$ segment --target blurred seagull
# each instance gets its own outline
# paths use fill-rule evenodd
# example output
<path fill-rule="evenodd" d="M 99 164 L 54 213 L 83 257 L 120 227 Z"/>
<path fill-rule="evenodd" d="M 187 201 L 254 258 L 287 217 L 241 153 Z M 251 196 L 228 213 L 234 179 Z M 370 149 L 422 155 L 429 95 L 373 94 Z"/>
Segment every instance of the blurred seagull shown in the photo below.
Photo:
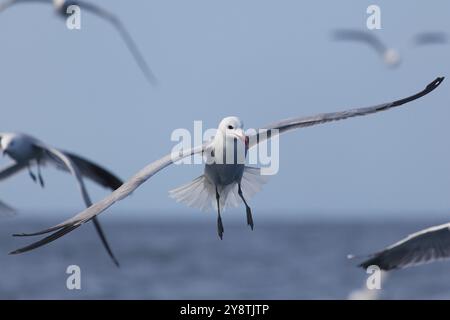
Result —
<path fill-rule="evenodd" d="M 380 55 L 386 65 L 390 67 L 395 67 L 399 65 L 401 61 L 398 51 L 392 48 L 388 48 L 373 32 L 356 30 L 341 29 L 334 32 L 334 37 L 336 40 L 360 42 L 368 44 L 371 47 Z"/>
<path fill-rule="evenodd" d="M 446 44 L 450 41 L 449 40 L 448 34 L 447 34 L 443 32 L 424 32 L 417 34 L 414 38 L 414 43 L 417 45 L 429 45 L 442 44 Z"/>
<path fill-rule="evenodd" d="M 83 179 L 85 177 L 100 185 L 114 190 L 122 185 L 122 181 L 114 175 L 105 169 L 94 163 L 74 154 L 56 149 L 44 143 L 29 135 L 17 133 L 0 133 L 0 149 L 4 155 L 7 155 L 16 162 L 0 170 L 0 181 L 8 178 L 24 170 L 28 170 L 30 176 L 34 182 L 38 182 L 44 188 L 44 180 L 41 173 L 41 166 L 47 164 L 51 164 L 62 170 L 69 171 L 76 179 L 79 188 L 86 206 L 90 207 L 92 203 L 86 189 Z M 111 250 L 98 219 L 93 219 L 94 225 L 101 239 L 103 244 L 114 263 L 118 266 L 120 265 Z M 37 169 L 36 173 L 32 172 L 31 165 L 36 165 Z"/>
<path fill-rule="evenodd" d="M 425 264 L 450 258 L 450 223 L 444 224 L 428 228 L 412 234 L 396 243 L 377 253 L 373 254 L 370 258 L 359 265 L 361 267 L 366 269 L 372 265 L 376 265 L 381 269 L 387 271 L 395 269 L 400 269 Z"/>
<path fill-rule="evenodd" d="M 133 39 L 123 24 L 116 16 L 104 9 L 96 5 L 83 1 L 59 0 L 8 0 L 0 3 L 0 13 L 15 4 L 28 3 L 37 3 L 52 4 L 57 13 L 62 17 L 65 18 L 69 16 L 67 8 L 74 5 L 79 7 L 82 11 L 84 10 L 110 22 L 119 33 L 147 80 L 153 85 L 157 85 L 157 80 L 152 71 L 146 62 Z"/>
<path fill-rule="evenodd" d="M 72 218 L 51 228 L 36 233 L 18 234 L 14 236 L 31 236 L 40 235 L 56 231 L 52 234 L 30 245 L 10 253 L 13 254 L 21 253 L 34 249 L 50 242 L 68 233 L 94 218 L 115 203 L 127 197 L 141 185 L 161 170 L 182 159 L 197 154 L 211 155 L 216 162 L 207 162 L 203 175 L 202 175 L 186 186 L 174 190 L 170 193 L 174 198 L 196 207 L 207 208 L 214 204 L 218 214 L 217 225 L 219 237 L 222 238 L 224 232 L 221 217 L 221 211 L 228 205 L 234 205 L 240 198 L 247 209 L 247 223 L 253 228 L 253 221 L 250 208 L 247 201 L 249 196 L 258 191 L 264 179 L 260 176 L 259 169 L 248 167 L 239 162 L 229 163 L 220 163 L 221 156 L 228 154 L 236 155 L 235 150 L 244 148 L 246 154 L 247 150 L 262 142 L 275 136 L 296 129 L 344 119 L 372 114 L 403 105 L 426 95 L 438 87 L 442 82 L 444 78 L 437 78 L 423 90 L 411 96 L 398 100 L 370 107 L 353 109 L 340 112 L 326 113 L 313 116 L 287 119 L 272 124 L 255 134 L 245 135 L 243 131 L 243 123 L 238 117 L 227 117 L 221 121 L 216 135 L 213 140 L 200 146 L 171 153 L 145 167 L 110 195 Z"/>

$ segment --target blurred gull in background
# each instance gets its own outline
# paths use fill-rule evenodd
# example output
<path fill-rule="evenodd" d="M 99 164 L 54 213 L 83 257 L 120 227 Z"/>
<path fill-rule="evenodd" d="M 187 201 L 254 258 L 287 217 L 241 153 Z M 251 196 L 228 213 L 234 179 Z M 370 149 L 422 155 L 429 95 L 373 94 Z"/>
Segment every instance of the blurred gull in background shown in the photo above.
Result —
<path fill-rule="evenodd" d="M 347 29 L 341 29 L 334 32 L 334 39 L 342 41 L 348 41 L 361 42 L 367 44 L 375 50 L 381 57 L 386 65 L 390 67 L 396 67 L 400 64 L 401 60 L 399 53 L 396 49 L 390 48 L 383 43 L 373 32 Z"/>
<path fill-rule="evenodd" d="M 445 260 L 450 258 L 450 223 L 440 225 L 431 227 L 414 233 L 381 251 L 372 255 L 371 257 L 358 266 L 366 268 L 372 265 L 377 265 L 380 269 L 388 271 L 395 269 L 401 269 L 413 266 L 430 263 L 437 261 Z"/>
<path fill-rule="evenodd" d="M 16 162 L 0 170 L 0 181 L 8 178 L 26 169 L 34 182 L 39 182 L 42 187 L 44 187 L 44 180 L 41 173 L 41 166 L 47 164 L 51 164 L 62 170 L 70 172 L 76 179 L 85 203 L 88 208 L 92 203 L 83 181 L 83 176 L 102 186 L 115 190 L 122 184 L 121 180 L 107 170 L 92 162 L 74 154 L 56 149 L 28 135 L 16 133 L 0 133 L 0 149 L 3 154 L 7 155 Z M 114 263 L 119 266 L 118 262 L 111 250 L 98 219 L 93 219 L 93 222 L 103 244 Z M 37 168 L 37 174 L 34 173 L 30 167 L 35 164 Z"/>
<path fill-rule="evenodd" d="M 359 42 L 367 44 L 379 54 L 385 64 L 390 67 L 397 67 L 401 61 L 400 55 L 397 49 L 391 48 L 384 44 L 376 34 L 372 31 L 366 31 L 347 29 L 334 30 L 333 37 L 334 39 L 340 41 L 348 41 Z M 424 32 L 416 35 L 413 39 L 414 44 L 417 46 L 424 46 L 429 45 L 444 44 L 448 43 L 448 35 L 443 32 Z"/>
<path fill-rule="evenodd" d="M 155 76 L 140 52 L 135 42 L 121 21 L 116 16 L 104 9 L 96 5 L 83 1 L 49 0 L 9 0 L 0 3 L 0 13 L 15 4 L 28 3 L 38 3 L 53 4 L 53 6 L 56 11 L 61 17 L 66 18 L 70 16 L 68 12 L 68 7 L 72 6 L 76 6 L 80 7 L 81 11 L 85 10 L 111 23 L 118 32 L 122 38 L 147 80 L 153 85 L 157 85 L 157 80 Z"/>

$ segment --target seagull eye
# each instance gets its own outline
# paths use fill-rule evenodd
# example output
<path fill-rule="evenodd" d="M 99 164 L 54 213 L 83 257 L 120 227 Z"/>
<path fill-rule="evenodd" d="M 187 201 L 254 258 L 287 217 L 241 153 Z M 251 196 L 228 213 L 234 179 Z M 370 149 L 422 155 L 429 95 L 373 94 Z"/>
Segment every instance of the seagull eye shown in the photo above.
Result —
<path fill-rule="evenodd" d="M 228 128 L 229 129 L 231 130 L 234 129 L 232 125 L 229 125 Z"/>

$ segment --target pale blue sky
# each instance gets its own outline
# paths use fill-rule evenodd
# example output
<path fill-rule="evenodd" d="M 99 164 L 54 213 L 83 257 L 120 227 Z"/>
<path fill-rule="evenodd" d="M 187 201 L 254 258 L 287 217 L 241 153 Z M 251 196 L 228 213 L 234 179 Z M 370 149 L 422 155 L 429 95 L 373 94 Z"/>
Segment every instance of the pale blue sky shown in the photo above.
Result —
<path fill-rule="evenodd" d="M 450 46 L 415 48 L 411 46 L 412 37 L 419 31 L 450 31 L 450 2 L 442 0 L 431 3 L 424 1 L 336 1 L 212 0 L 167 1 L 109 0 L 92 2 L 106 6 L 123 20 L 159 79 L 161 85 L 155 89 L 148 85 L 123 44 L 110 25 L 87 14 L 82 15 L 82 31 L 69 31 L 48 5 L 20 5 L 0 15 L 0 32 L 1 46 L 0 75 L 1 131 L 20 131 L 32 134 L 48 143 L 80 154 L 105 165 L 125 180 L 145 165 L 168 153 L 174 144 L 170 139 L 171 130 L 178 128 L 192 128 L 194 120 L 204 120 L 206 127 L 215 127 L 224 116 L 235 115 L 243 119 L 247 127 L 258 127 L 282 118 L 370 105 L 406 96 L 422 88 L 437 76 L 450 74 Z M 282 137 L 280 171 L 251 202 L 254 212 L 281 214 L 285 212 L 370 215 L 391 212 L 421 214 L 450 212 L 450 148 L 447 143 L 450 132 L 450 84 L 448 79 L 437 91 L 406 108 L 372 116 L 300 130 Z M 0 185 L 0 199 L 23 210 L 74 213 L 84 207 L 73 181 L 68 175 L 49 169 L 44 172 L 48 187 L 43 191 L 24 173 Z M 156 176 L 113 210 L 117 212 L 127 209 L 148 214 L 155 212 L 180 212 L 196 215 L 201 213 L 176 203 L 166 195 L 169 190 L 200 175 L 203 167 L 171 167 Z M 369 48 L 363 45 L 339 43 L 329 39 L 333 28 L 365 28 L 367 6 L 374 3 L 381 5 L 383 30 L 375 31 L 388 45 L 398 48 L 403 55 L 403 64 L 397 69 L 389 71 Z M 90 185 L 95 200 L 108 193 L 103 189 Z"/>

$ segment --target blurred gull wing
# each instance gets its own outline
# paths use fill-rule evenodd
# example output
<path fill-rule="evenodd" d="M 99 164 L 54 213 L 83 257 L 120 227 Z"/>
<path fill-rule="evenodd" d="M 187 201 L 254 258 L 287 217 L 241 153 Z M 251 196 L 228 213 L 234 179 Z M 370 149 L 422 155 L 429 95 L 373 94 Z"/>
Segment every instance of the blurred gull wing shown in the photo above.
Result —
<path fill-rule="evenodd" d="M 0 12 L 1 12 L 16 4 L 27 3 L 44 3 L 51 4 L 52 2 L 52 0 L 8 0 L 0 2 Z"/>
<path fill-rule="evenodd" d="M 33 144 L 36 149 L 42 152 L 46 159 L 46 161 L 54 162 L 55 165 L 59 166 L 64 165 L 67 169 L 75 178 L 77 182 L 78 187 L 82 195 L 84 202 L 88 205 L 91 201 L 86 188 L 80 172 L 78 168 L 72 163 L 71 159 L 62 152 L 35 139 Z"/>
<path fill-rule="evenodd" d="M 178 154 L 171 153 L 145 167 L 130 179 L 104 199 L 96 203 L 77 215 L 53 227 L 36 233 L 20 234 L 14 236 L 31 236 L 44 234 L 58 230 L 58 231 L 43 239 L 30 245 L 12 252 L 9 254 L 16 254 L 26 252 L 39 247 L 55 240 L 77 228 L 95 217 L 117 202 L 125 198 L 138 188 L 141 185 L 157 173 L 175 162 L 198 153 L 203 153 L 212 142 L 208 142 L 201 146 L 185 150 L 181 150 Z"/>
<path fill-rule="evenodd" d="M 61 151 L 67 156 L 68 156 L 73 163 L 78 169 L 81 175 L 102 186 L 114 190 L 120 187 L 123 183 L 123 181 L 115 175 L 106 169 L 95 163 L 80 156 L 66 151 Z M 67 171 L 67 167 L 63 166 L 62 169 Z"/>
<path fill-rule="evenodd" d="M 441 44 L 445 44 L 449 43 L 449 35 L 444 32 L 424 32 L 416 35 L 413 40 L 415 45 L 430 45 Z"/>
<path fill-rule="evenodd" d="M 357 42 L 366 43 L 374 49 L 380 54 L 383 55 L 387 51 L 387 47 L 383 44 L 379 38 L 375 36 L 373 32 L 357 30 L 347 29 L 340 29 L 333 32 L 333 39 L 341 41 L 353 41 Z"/>
<path fill-rule="evenodd" d="M 442 225 L 432 227 L 410 235 L 404 239 L 371 256 L 371 258 L 358 265 L 365 269 L 371 265 L 375 265 L 384 270 L 400 269 L 404 268 L 433 262 L 450 258 L 450 222 Z"/>
<path fill-rule="evenodd" d="M 135 42 L 119 18 L 104 9 L 90 3 L 83 1 L 73 1 L 73 3 L 68 1 L 68 5 L 70 4 L 79 5 L 82 10 L 86 10 L 110 22 L 116 29 L 119 33 L 135 60 L 141 70 L 148 81 L 153 85 L 157 85 L 157 81 L 156 77 L 152 71 L 143 57 L 137 46 Z"/>
<path fill-rule="evenodd" d="M 263 135 L 259 133 L 249 138 L 249 148 L 250 148 L 263 141 L 271 137 L 271 129 L 276 129 L 281 134 L 296 129 L 312 126 L 329 122 L 343 120 L 348 118 L 367 115 L 388 110 L 392 108 L 400 106 L 420 98 L 428 94 L 437 88 L 441 84 L 445 77 L 439 77 L 427 85 L 425 89 L 411 96 L 398 100 L 374 106 L 353 109 L 339 112 L 325 113 L 308 117 L 292 118 L 280 121 L 269 125 L 263 128 L 267 130 L 267 134 Z"/>
<path fill-rule="evenodd" d="M 3 180 L 8 178 L 14 175 L 27 167 L 27 164 L 25 163 L 14 163 L 10 165 L 5 167 L 0 170 L 0 180 Z"/>

